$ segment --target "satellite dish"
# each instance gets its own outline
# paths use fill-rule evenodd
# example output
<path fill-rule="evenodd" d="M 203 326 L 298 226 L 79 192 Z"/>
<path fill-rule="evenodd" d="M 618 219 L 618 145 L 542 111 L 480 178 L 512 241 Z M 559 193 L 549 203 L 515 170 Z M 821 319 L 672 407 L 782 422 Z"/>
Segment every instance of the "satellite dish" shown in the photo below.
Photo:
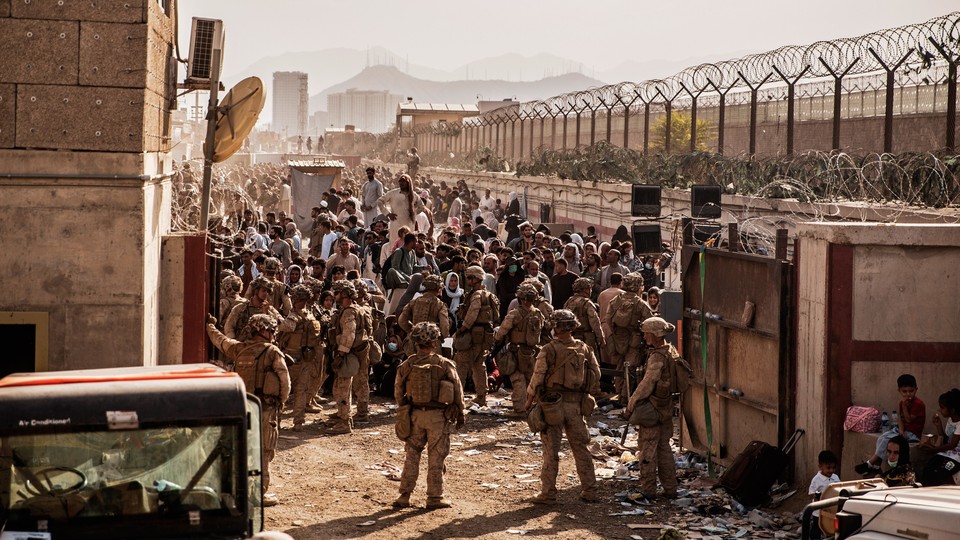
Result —
<path fill-rule="evenodd" d="M 214 139 L 214 153 L 212 161 L 216 163 L 224 161 L 240 149 L 244 141 L 254 127 L 265 104 L 265 94 L 262 81 L 257 77 L 250 77 L 241 81 L 232 88 L 220 102 L 217 112 L 216 133 Z"/>

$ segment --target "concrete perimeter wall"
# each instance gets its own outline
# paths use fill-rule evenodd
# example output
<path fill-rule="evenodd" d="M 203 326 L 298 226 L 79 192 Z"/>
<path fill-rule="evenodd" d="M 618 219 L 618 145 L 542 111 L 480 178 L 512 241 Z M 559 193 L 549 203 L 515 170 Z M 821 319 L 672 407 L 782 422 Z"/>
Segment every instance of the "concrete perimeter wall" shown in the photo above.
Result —
<path fill-rule="evenodd" d="M 894 412 L 899 400 L 896 378 L 907 372 L 918 378 L 918 395 L 927 405 L 926 433 L 932 429 L 931 421 L 940 394 L 960 385 L 960 251 L 960 225 L 810 223 L 799 226 L 797 383 L 797 426 L 808 430 L 797 451 L 797 463 L 807 477 L 814 474 L 818 451 L 829 448 L 842 456 L 844 479 L 852 479 L 852 466 L 871 455 L 874 448 L 843 432 L 843 417 L 849 405 L 871 406 Z"/>

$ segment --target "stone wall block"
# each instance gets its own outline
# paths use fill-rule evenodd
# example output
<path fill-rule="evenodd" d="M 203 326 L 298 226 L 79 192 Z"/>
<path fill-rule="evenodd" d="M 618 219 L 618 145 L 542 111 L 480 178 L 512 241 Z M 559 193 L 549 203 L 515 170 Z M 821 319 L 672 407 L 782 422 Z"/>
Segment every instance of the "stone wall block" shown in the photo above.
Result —
<path fill-rule="evenodd" d="M 146 86 L 147 72 L 145 68 L 148 28 L 143 24 L 127 24 L 92 22 L 84 22 L 80 24 L 79 81 L 81 85 L 96 86 L 142 88 Z"/>
<path fill-rule="evenodd" d="M 149 0 L 9 0 L 12 7 L 11 12 L 13 17 L 21 18 L 38 19 L 140 23 L 146 22 L 146 10 L 144 2 Z"/>
<path fill-rule="evenodd" d="M 43 148 L 129 152 L 142 152 L 144 145 L 144 90 L 115 88 L 19 85 L 17 89 L 17 108 L 16 119 L 17 127 L 16 146 L 23 148 Z"/>
<path fill-rule="evenodd" d="M 0 84 L 0 148 L 12 148 L 15 143 L 15 118 L 16 96 L 16 86 L 12 84 Z"/>
<path fill-rule="evenodd" d="M 22 20 L 13 18 L 0 18 L 0 51 L 17 51 L 0 55 L 0 83 L 24 83 L 74 85 L 78 83 L 79 49 L 79 22 L 66 21 Z"/>

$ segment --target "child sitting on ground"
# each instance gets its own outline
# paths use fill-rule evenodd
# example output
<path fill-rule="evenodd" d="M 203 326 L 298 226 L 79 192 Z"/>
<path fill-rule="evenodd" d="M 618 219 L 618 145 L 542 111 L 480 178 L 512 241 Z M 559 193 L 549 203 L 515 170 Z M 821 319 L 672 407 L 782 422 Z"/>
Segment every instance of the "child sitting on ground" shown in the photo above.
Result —
<path fill-rule="evenodd" d="M 814 501 L 818 500 L 822 492 L 831 484 L 841 481 L 836 473 L 838 460 L 835 454 L 827 449 L 819 453 L 818 458 L 818 465 L 819 471 L 812 479 L 807 493 L 812 497 Z M 823 537 L 819 525 L 819 511 L 814 511 L 812 517 L 812 521 L 810 525 L 810 538 L 813 540 L 818 540 Z"/>
<path fill-rule="evenodd" d="M 918 442 L 925 423 L 925 405 L 923 401 L 916 397 L 917 383 L 915 376 L 908 374 L 904 374 L 897 378 L 897 384 L 901 399 L 898 405 L 898 411 L 897 425 L 881 434 L 877 441 L 875 452 L 866 462 L 856 466 L 855 471 L 865 477 L 874 477 L 880 473 L 880 466 L 887 456 L 887 446 L 890 440 L 898 436 L 902 436 L 909 442 Z"/>

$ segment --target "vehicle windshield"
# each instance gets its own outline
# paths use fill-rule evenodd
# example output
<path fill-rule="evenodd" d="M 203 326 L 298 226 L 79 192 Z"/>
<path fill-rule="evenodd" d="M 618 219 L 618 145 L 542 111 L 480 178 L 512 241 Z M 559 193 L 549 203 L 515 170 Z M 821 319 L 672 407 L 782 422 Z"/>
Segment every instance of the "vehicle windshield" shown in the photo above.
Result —
<path fill-rule="evenodd" d="M 233 515 L 238 512 L 237 457 L 243 455 L 239 450 L 239 426 L 228 425 L 48 434 L 10 435 L 0 437 L 0 518 L 14 522 L 24 519 L 70 520 L 74 519 L 161 514 L 181 515 L 190 511 L 215 511 Z"/>

